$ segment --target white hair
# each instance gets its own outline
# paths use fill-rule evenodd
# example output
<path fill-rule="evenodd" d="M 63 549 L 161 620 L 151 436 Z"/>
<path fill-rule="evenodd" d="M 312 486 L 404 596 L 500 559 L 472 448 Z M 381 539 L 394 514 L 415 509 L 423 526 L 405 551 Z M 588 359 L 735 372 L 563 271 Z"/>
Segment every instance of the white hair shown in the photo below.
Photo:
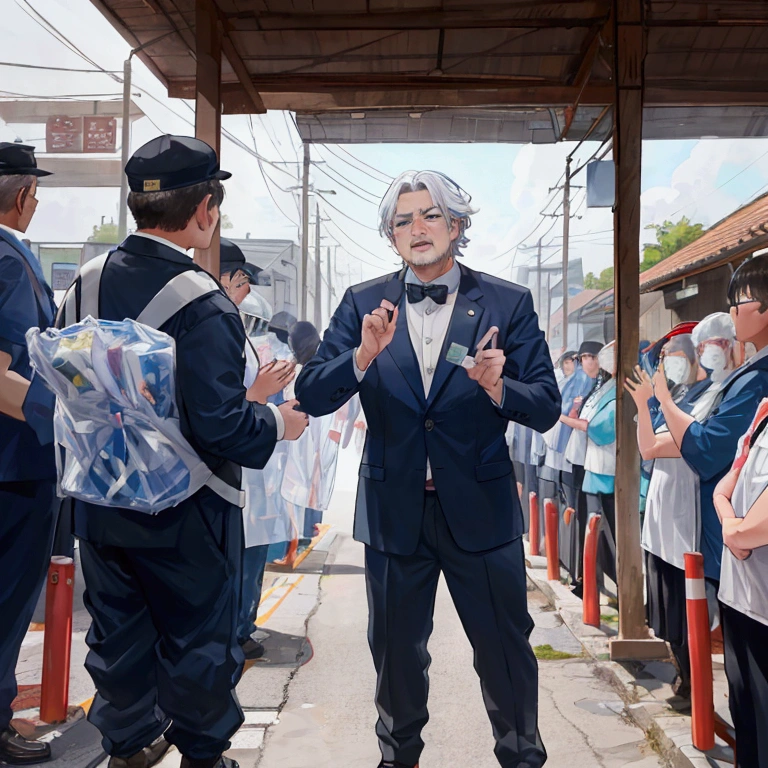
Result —
<path fill-rule="evenodd" d="M 399 197 L 403 194 L 425 190 L 429 192 L 433 202 L 439 209 L 445 218 L 449 228 L 453 220 L 457 221 L 459 228 L 459 235 L 451 244 L 452 256 L 462 256 L 461 250 L 470 242 L 465 232 L 471 225 L 471 215 L 478 211 L 471 206 L 471 196 L 446 175 L 439 172 L 426 170 L 427 171 L 407 171 L 401 174 L 392 182 L 379 207 L 379 233 L 391 242 L 394 236 L 393 224 Z"/>

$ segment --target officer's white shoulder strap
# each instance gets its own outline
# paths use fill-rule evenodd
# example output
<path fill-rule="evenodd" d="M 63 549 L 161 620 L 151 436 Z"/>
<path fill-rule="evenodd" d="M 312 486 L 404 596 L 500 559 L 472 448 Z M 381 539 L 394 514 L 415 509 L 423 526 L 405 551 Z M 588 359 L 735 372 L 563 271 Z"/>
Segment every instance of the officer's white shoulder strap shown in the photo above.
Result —
<path fill-rule="evenodd" d="M 206 273 L 187 270 L 170 280 L 153 298 L 137 318 L 138 322 L 153 328 L 158 329 L 183 308 L 196 299 L 211 293 L 220 291 L 219 285 Z"/>
<path fill-rule="evenodd" d="M 95 319 L 99 317 L 99 297 L 101 277 L 109 254 L 105 253 L 89 261 L 79 269 L 78 276 L 80 280 L 80 313 L 77 312 L 76 295 L 76 288 L 77 278 L 68 290 L 61 307 L 59 315 L 63 314 L 63 323 L 65 327 L 76 323 L 89 315 Z"/>

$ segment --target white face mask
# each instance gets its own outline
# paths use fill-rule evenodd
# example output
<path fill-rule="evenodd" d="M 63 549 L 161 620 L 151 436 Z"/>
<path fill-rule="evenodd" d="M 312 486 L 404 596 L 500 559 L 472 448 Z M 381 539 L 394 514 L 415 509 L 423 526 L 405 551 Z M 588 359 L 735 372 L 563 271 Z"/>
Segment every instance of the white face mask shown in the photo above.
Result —
<path fill-rule="evenodd" d="M 712 371 L 713 375 L 721 373 L 727 368 L 727 359 L 725 351 L 718 344 L 705 344 L 700 359 L 701 365 L 705 368 Z"/>
<path fill-rule="evenodd" d="M 603 348 L 598 354 L 598 360 L 600 368 L 612 375 L 614 375 L 615 369 L 615 349 L 612 345 L 610 348 Z"/>
<path fill-rule="evenodd" d="M 690 372 L 690 364 L 686 357 L 664 357 L 664 369 L 667 379 L 675 384 L 680 384 L 688 379 Z"/>

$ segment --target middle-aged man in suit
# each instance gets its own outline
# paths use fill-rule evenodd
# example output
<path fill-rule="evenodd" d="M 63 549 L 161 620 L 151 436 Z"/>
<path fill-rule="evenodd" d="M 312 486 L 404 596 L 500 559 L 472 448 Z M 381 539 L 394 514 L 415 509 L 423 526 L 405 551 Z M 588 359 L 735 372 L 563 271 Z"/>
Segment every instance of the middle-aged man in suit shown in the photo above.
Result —
<path fill-rule="evenodd" d="M 31 327 L 46 329 L 53 323 L 55 308 L 52 292 L 46 283 L 39 262 L 19 237 L 28 228 L 37 207 L 37 180 L 50 174 L 37 167 L 33 146 L 3 142 L 0 146 L 0 763 L 27 764 L 49 760 L 50 745 L 21 737 L 11 725 L 11 704 L 17 693 L 15 672 L 21 645 L 31 620 L 50 557 L 56 512 L 58 508 L 53 440 L 53 396 L 32 372 L 25 335 Z"/>
<path fill-rule="evenodd" d="M 467 193 L 440 172 L 406 172 L 395 180 L 380 205 L 380 229 L 406 264 L 401 271 L 348 289 L 335 313 L 316 356 L 304 368 L 295 388 L 304 410 L 315 417 L 337 410 L 358 391 L 370 427 L 360 469 L 354 535 L 364 544 L 369 612 L 368 638 L 377 673 L 376 704 L 380 716 L 376 728 L 383 759 L 378 767 L 415 768 L 424 745 L 420 733 L 428 718 L 428 640 L 432 630 L 435 595 L 441 570 L 475 653 L 475 664 L 496 742 L 495 754 L 503 768 L 539 768 L 547 758 L 537 728 L 537 663 L 527 638 L 534 626 L 527 609 L 521 511 L 504 434 L 510 419 L 542 432 L 552 427 L 560 414 L 560 398 L 548 350 L 528 289 L 458 265 L 472 211 Z M 471 367 L 463 371 L 449 359 Z"/>

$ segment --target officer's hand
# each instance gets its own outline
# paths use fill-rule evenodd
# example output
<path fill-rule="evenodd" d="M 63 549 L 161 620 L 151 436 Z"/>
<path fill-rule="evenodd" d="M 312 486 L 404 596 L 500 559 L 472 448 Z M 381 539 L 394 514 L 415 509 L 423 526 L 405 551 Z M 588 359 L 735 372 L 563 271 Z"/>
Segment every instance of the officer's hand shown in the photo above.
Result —
<path fill-rule="evenodd" d="M 297 439 L 301 436 L 308 425 L 308 415 L 294 409 L 300 404 L 296 399 L 285 402 L 278 407 L 284 420 L 285 430 L 283 439 L 291 441 Z"/>
<path fill-rule="evenodd" d="M 282 391 L 295 377 L 295 363 L 283 360 L 281 361 L 272 361 L 259 370 L 256 380 L 247 391 L 246 399 L 252 402 L 266 403 L 268 398 Z"/>
<path fill-rule="evenodd" d="M 370 314 L 365 315 L 362 326 L 361 343 L 357 351 L 357 366 L 364 372 L 377 356 L 386 348 L 393 338 L 398 318 L 399 310 L 390 302 L 384 299 L 379 307 Z M 391 321 L 389 318 L 392 312 Z"/>
<path fill-rule="evenodd" d="M 503 370 L 506 360 L 504 350 L 500 349 L 479 350 L 475 358 L 476 366 L 467 370 L 469 378 L 475 380 L 489 395 L 497 404 L 501 404 L 503 392 Z"/>

